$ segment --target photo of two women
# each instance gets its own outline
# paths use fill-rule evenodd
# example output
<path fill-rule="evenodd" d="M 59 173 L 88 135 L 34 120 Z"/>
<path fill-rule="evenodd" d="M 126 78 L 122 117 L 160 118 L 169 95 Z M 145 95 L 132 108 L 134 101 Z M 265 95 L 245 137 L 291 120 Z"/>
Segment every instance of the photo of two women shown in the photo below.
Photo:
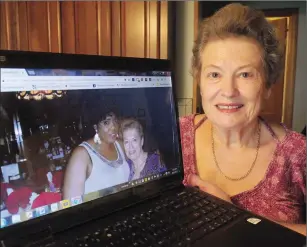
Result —
<path fill-rule="evenodd" d="M 91 138 L 82 142 L 79 146 L 74 149 L 67 166 L 64 182 L 63 193 L 63 198 L 71 198 L 81 195 L 86 194 L 108 188 L 131 181 L 139 179 L 166 171 L 166 167 L 158 149 L 150 151 L 144 150 L 144 142 L 145 138 L 142 124 L 135 118 L 126 118 L 121 120 L 112 112 L 105 112 L 97 117 L 97 124 L 92 125 L 95 131 L 95 135 Z"/>
<path fill-rule="evenodd" d="M 1 168 L 1 209 L 6 210 L 1 212 L 5 217 L 17 213 L 28 208 L 32 209 L 64 200 L 91 194 L 98 192 L 101 197 L 118 191 L 120 186 L 129 182 L 159 174 L 178 166 L 178 143 L 174 143 L 175 124 L 170 111 L 174 110 L 170 104 L 170 88 L 132 88 L 112 90 L 103 89 L 87 90 L 69 90 L 60 98 L 49 100 L 31 100 L 27 101 L 18 99 L 14 93 L 2 93 L 2 107 L 5 117 L 0 122 L 3 127 L 4 132 L 0 134 L 0 147 L 3 154 L 0 158 Z M 16 133 L 14 126 L 19 126 Z"/>
<path fill-rule="evenodd" d="M 141 89 L 127 90 L 126 96 L 120 95 L 110 95 L 111 91 L 105 92 L 98 90 L 92 91 L 83 103 L 81 115 L 83 119 L 82 140 L 79 141 L 80 144 L 73 149 L 70 158 L 67 163 L 63 184 L 63 198 L 67 199 L 106 189 L 135 180 L 141 179 L 149 176 L 162 173 L 176 165 L 175 156 L 175 144 L 173 144 L 173 121 L 169 112 L 163 113 L 152 102 L 159 98 L 161 106 L 169 103 L 169 89 L 163 88 L 151 89 L 151 93 L 146 94 L 146 89 Z M 124 104 L 127 100 L 131 104 Z M 139 95 L 134 98 L 133 95 Z M 168 105 L 166 108 L 171 109 Z M 164 118 L 163 122 L 159 121 Z"/>

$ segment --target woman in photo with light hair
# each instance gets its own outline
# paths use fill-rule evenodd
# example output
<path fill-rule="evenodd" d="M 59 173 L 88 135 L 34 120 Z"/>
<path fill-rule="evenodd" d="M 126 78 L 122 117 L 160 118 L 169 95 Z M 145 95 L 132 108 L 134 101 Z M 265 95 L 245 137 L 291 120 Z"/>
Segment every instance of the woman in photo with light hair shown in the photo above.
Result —
<path fill-rule="evenodd" d="M 133 180 L 142 178 L 161 173 L 166 171 L 166 167 L 162 161 L 160 155 L 157 151 L 149 153 L 143 150 L 144 140 L 144 134 L 142 125 L 135 119 L 130 118 L 128 119 L 124 119 L 121 123 L 121 131 L 123 140 L 123 144 L 126 156 L 131 169 L 130 179 Z"/>

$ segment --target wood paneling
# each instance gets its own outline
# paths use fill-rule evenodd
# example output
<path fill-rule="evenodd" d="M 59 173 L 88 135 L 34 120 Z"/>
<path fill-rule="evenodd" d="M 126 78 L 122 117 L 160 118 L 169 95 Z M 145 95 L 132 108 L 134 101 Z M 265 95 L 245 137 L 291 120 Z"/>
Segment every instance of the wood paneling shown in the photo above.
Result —
<path fill-rule="evenodd" d="M 97 13 L 98 23 L 97 21 L 98 27 L 98 42 L 99 40 L 98 47 L 98 54 L 101 55 L 111 55 L 111 7 L 111 3 L 109 2 L 104 1 L 101 1 L 97 2 Z"/>
<path fill-rule="evenodd" d="M 147 38 L 145 34 L 145 2 L 141 1 L 135 2 L 126 1 L 128 2 L 122 2 L 122 16 L 121 14 L 122 20 L 121 19 L 122 27 L 122 35 L 123 33 L 122 42 L 123 40 L 122 49 L 122 55 L 129 57 L 145 57 L 145 44 Z"/>
<path fill-rule="evenodd" d="M 0 45 L 0 49 L 8 49 L 73 53 L 136 57 L 164 58 L 168 58 L 168 3 L 156 1 L 39 1 L 10 1 L 5 2 L 0 2 L 0 22 L 1 28 L 0 32 L 1 36 Z"/>
<path fill-rule="evenodd" d="M 160 22 L 157 16 L 159 16 L 159 11 L 158 6 L 159 4 L 155 1 L 148 1 L 146 5 L 146 19 L 147 17 L 146 26 L 146 31 L 147 29 L 146 35 L 147 39 L 146 46 L 146 57 L 151 58 L 155 58 L 159 57 L 160 54 L 158 53 L 160 44 L 158 28 Z"/>
<path fill-rule="evenodd" d="M 4 3 L 0 3 L 0 49 L 9 49 L 8 46 L 7 28 L 7 17 L 5 9 L 5 5 Z"/>
<path fill-rule="evenodd" d="M 159 58 L 164 59 L 168 58 L 168 41 L 169 43 L 168 34 L 169 30 L 168 29 L 168 5 L 167 1 L 161 1 L 160 4 L 160 12 L 159 16 L 160 22 L 159 28 L 160 32 L 160 54 Z"/>
<path fill-rule="evenodd" d="M 97 10 L 97 1 L 92 1 L 82 2 L 78 1 L 74 2 L 75 6 L 75 26 L 76 34 L 75 32 L 76 46 L 76 53 L 87 54 L 98 54 L 98 33 Z"/>
<path fill-rule="evenodd" d="M 112 31 L 111 38 L 112 56 L 121 56 L 122 52 L 121 51 L 121 42 L 122 44 L 121 38 L 122 40 L 121 33 L 121 3 L 117 1 L 113 1 L 115 2 L 111 2 L 111 25 Z"/>
<path fill-rule="evenodd" d="M 6 31 L 7 45 L 8 49 L 14 50 L 18 50 L 20 42 L 19 30 L 18 11 L 18 4 L 17 2 L 13 2 L 9 3 L 8 2 L 4 2 L 3 4 L 3 8 L 5 12 L 6 20 Z"/>
<path fill-rule="evenodd" d="M 75 27 L 74 2 L 68 1 L 64 1 L 62 2 L 61 3 L 61 9 L 60 13 L 61 19 L 61 27 L 62 47 L 62 52 L 67 53 L 75 53 L 76 51 Z"/>
<path fill-rule="evenodd" d="M 18 2 L 18 10 L 19 34 L 19 45 L 20 45 L 18 49 L 27 51 L 28 49 L 29 51 L 29 33 L 28 29 L 27 12 L 27 3 L 25 2 Z"/>
<path fill-rule="evenodd" d="M 50 51 L 50 47 L 49 44 L 50 40 L 49 38 L 48 17 L 48 13 L 47 2 L 42 2 L 34 1 L 32 2 L 27 2 L 27 18 L 29 38 L 29 50 L 34 51 Z"/>
<path fill-rule="evenodd" d="M 56 1 L 52 2 L 47 2 L 47 8 L 48 20 L 47 18 L 48 30 L 49 50 L 51 52 L 60 52 L 62 51 L 61 32 L 61 26 L 60 19 L 61 21 L 60 14 L 60 3 Z"/>

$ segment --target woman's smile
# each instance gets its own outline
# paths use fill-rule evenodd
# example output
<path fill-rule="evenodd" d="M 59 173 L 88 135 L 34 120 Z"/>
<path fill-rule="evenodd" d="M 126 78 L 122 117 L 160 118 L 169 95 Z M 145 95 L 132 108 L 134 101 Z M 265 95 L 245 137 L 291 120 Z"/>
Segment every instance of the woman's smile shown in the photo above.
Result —
<path fill-rule="evenodd" d="M 239 112 L 242 107 L 244 107 L 244 105 L 242 104 L 230 103 L 232 104 L 225 104 L 222 103 L 215 105 L 218 111 L 222 112 L 223 113 L 234 113 Z"/>

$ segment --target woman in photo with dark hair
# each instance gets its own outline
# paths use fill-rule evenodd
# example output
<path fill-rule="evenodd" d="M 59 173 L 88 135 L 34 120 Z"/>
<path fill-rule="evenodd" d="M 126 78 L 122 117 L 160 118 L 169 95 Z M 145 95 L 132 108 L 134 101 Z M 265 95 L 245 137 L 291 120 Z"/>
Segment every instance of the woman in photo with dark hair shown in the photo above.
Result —
<path fill-rule="evenodd" d="M 73 152 L 68 164 L 65 175 L 63 193 L 63 198 L 70 198 L 112 187 L 122 183 L 128 182 L 130 171 L 129 166 L 125 158 L 124 152 L 118 139 L 118 132 L 119 126 L 117 117 L 113 112 L 105 111 L 105 113 L 97 116 L 97 113 L 92 117 L 97 119 L 93 127 L 96 133 L 93 137 L 81 143 Z"/>

